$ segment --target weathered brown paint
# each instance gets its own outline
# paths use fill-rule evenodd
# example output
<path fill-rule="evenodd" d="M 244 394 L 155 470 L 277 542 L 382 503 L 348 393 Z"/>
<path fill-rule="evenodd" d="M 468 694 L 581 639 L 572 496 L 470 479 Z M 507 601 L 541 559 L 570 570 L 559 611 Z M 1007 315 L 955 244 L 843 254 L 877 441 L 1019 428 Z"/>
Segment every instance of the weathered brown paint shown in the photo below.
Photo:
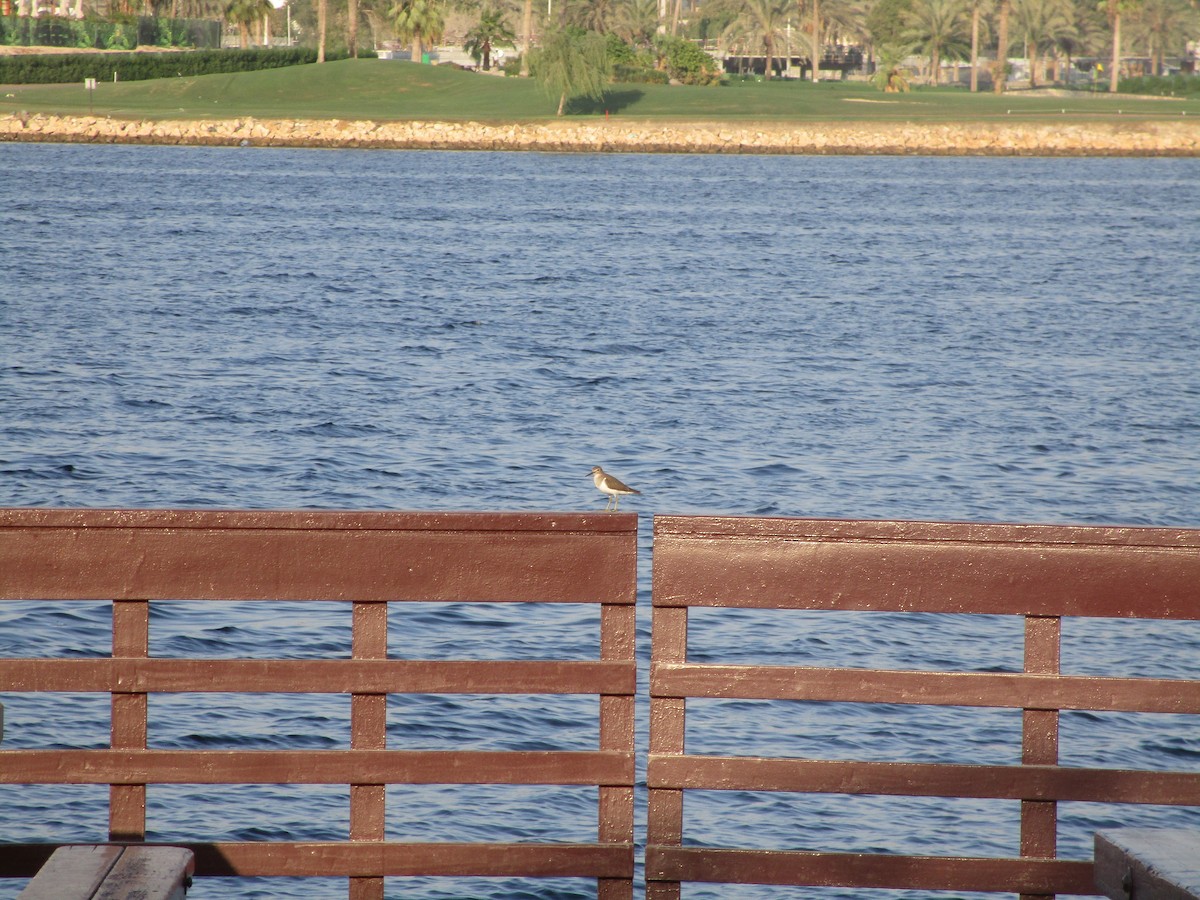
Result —
<path fill-rule="evenodd" d="M 633 780 L 634 758 L 633 751 L 463 751 L 359 750 L 198 751 L 113 749 L 109 750 L 0 750 L 0 783 L 116 784 L 123 785 L 153 783 L 218 784 L 250 783 L 303 784 L 517 784 L 626 785 Z"/>
<path fill-rule="evenodd" d="M 1200 773 L 1071 768 L 1048 765 L 1005 766 L 706 756 L 678 756 L 650 754 L 646 777 L 649 788 L 766 791 L 983 798 L 1014 800 L 1065 801 L 1200 806 Z"/>
<path fill-rule="evenodd" d="M 1086 616 L 1200 619 L 1200 532 L 1182 529 L 1105 528 L 684 517 L 656 516 L 654 545 L 657 605 L 983 613 L 1052 616 Z"/>
<path fill-rule="evenodd" d="M 110 783 L 112 839 L 143 840 L 147 783 L 334 783 L 350 785 L 350 842 L 194 844 L 199 875 L 347 875 L 352 900 L 380 900 L 389 874 L 596 877 L 603 900 L 629 900 L 632 894 L 637 523 L 635 515 L 107 510 L 0 510 L 0 600 L 113 600 L 113 659 L 0 660 L 0 679 L 12 690 L 112 692 L 112 750 L 0 750 L 0 783 Z M 385 841 L 386 785 L 398 783 L 578 784 L 598 787 L 595 844 L 405 844 Z M 387 660 L 387 605 L 389 601 L 601 603 L 599 660 Z M 399 751 L 386 749 L 387 693 L 460 693 L 591 694 L 599 697 L 600 746 L 596 751 L 546 752 Z M 149 660 L 149 606 L 159 600 L 327 600 L 353 603 L 351 660 Z M 350 751 L 148 751 L 147 694 L 182 691 L 351 693 Z M 0 875 L 31 875 L 52 848 L 8 843 L 0 847 Z"/>
<path fill-rule="evenodd" d="M 1092 864 L 1082 861 L 892 856 L 875 854 L 845 854 L 784 851 L 727 850 L 649 846 L 647 850 L 646 875 L 648 880 L 713 882 L 962 891 L 1010 891 L 1017 889 L 1027 893 L 1069 892 L 1075 894 L 1092 893 Z"/>
<path fill-rule="evenodd" d="M 663 663 L 651 665 L 651 697 L 677 697 L 865 702 L 1031 709 L 1065 709 L 1200 714 L 1200 682 L 1157 679 L 1136 679 L 1029 674 L 917 671 Z"/>
<path fill-rule="evenodd" d="M 0 510 L 0 599 L 117 599 L 567 602 L 635 603 L 637 586 L 621 576 L 636 566 L 636 544 L 629 539 L 636 515 L 525 514 L 295 513 L 117 510 Z"/>
<path fill-rule="evenodd" d="M 384 876 L 580 877 L 630 880 L 633 872 L 633 847 L 625 844 L 443 843 L 425 844 L 390 842 L 220 842 L 171 844 L 194 852 L 196 875 L 227 876 L 355 877 Z M 30 877 L 48 860 L 55 846 L 50 844 L 16 844 L 4 844 L 0 859 L 0 877 Z"/>
<path fill-rule="evenodd" d="M 601 661 L 451 661 L 395 660 L 153 659 L 0 659 L 0 682 L 10 691 L 52 691 L 121 693 L 235 692 L 251 689 L 264 692 L 377 694 L 381 693 L 562 694 L 632 694 L 636 686 L 636 664 L 627 658 Z"/>
<path fill-rule="evenodd" d="M 1200 805 L 1200 776 L 1192 773 L 1067 769 L 1057 766 L 1059 709 L 1200 713 L 1200 681 L 1064 676 L 1059 672 L 1062 615 L 1199 619 L 1200 609 L 1200 530 L 681 517 L 655 518 L 648 834 L 646 869 L 649 898 L 675 900 L 684 880 L 904 889 L 1005 891 L 1031 898 L 1092 892 L 1090 863 L 1054 858 L 1058 800 Z M 994 798 L 1020 801 L 1021 859 L 978 859 L 684 847 L 683 793 L 690 789 L 783 791 Z M 687 699 L 700 697 L 998 707 L 1023 710 L 1021 766 L 981 766 L 759 758 L 721 758 L 690 756 L 683 748 Z M 773 666 L 693 664 L 686 661 L 687 612 L 690 607 L 985 613 L 1023 616 L 1025 665 L 1022 673 L 924 672 Z"/>

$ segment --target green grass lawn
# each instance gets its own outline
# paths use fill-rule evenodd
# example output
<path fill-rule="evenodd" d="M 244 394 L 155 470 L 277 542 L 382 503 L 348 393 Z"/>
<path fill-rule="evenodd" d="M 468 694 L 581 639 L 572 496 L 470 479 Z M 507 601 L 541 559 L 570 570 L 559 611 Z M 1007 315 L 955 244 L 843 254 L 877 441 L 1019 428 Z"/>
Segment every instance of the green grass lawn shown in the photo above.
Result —
<path fill-rule="evenodd" d="M 98 85 L 91 99 L 82 85 L 0 86 L 0 115 L 15 112 L 100 115 L 145 119 L 193 119 L 233 117 L 527 122 L 554 118 L 555 105 L 531 79 L 491 77 L 450 68 L 374 59 L 348 60 L 256 72 Z M 1038 121 L 1155 120 L 1200 116 L 1200 98 L 1183 100 L 1066 92 L 1016 92 L 997 97 L 989 93 L 972 94 L 959 88 L 919 89 L 904 95 L 886 95 L 863 83 L 735 82 L 718 87 L 615 84 L 604 103 L 578 106 L 572 119 L 602 118 L 607 114 L 631 120 L 766 122 L 887 122 Z"/>

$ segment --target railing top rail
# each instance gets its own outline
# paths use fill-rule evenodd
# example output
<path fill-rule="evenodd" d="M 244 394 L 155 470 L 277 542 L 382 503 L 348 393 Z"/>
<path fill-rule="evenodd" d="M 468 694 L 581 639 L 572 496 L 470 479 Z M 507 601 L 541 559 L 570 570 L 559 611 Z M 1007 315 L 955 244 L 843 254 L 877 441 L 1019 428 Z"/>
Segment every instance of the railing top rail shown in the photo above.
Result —
<path fill-rule="evenodd" d="M 64 508 L 0 507 L 0 529 L 54 528 L 187 529 L 278 529 L 307 530 L 517 532 L 534 531 L 604 533 L 624 534 L 637 529 L 636 513 L 523 512 L 308 510 L 177 509 L 153 508 Z"/>
<path fill-rule="evenodd" d="M 1056 524 L 955 522 L 911 520 L 874 520 L 770 517 L 654 515 L 655 538 L 676 539 L 781 539 L 788 540 L 896 542 L 959 541 L 976 544 L 1056 545 L 1161 549 L 1200 550 L 1200 528 L 1182 528 L 1114 525 L 1060 525 Z"/>
<path fill-rule="evenodd" d="M 74 510 L 2 509 L 0 517 L 0 599 L 59 600 L 339 600 L 372 601 L 635 603 L 637 516 L 632 514 L 458 513 L 159 510 Z"/>
<path fill-rule="evenodd" d="M 654 605 L 659 607 L 688 606 L 976 613 L 1012 615 L 1200 619 L 1200 530 L 1079 526 L 729 518 L 655 517 Z"/>

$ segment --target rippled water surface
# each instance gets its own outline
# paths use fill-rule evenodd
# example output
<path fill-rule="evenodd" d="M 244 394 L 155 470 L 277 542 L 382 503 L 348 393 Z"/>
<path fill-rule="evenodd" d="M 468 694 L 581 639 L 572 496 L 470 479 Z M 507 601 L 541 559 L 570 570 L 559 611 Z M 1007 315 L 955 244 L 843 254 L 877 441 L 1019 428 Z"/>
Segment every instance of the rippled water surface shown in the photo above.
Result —
<path fill-rule="evenodd" d="M 657 512 L 1200 526 L 1200 161 L 637 156 L 309 151 L 7 145 L 0 160 L 0 505 L 548 510 L 601 508 L 586 472 L 599 463 L 644 492 L 623 505 L 642 514 L 640 649 L 646 658 L 651 515 Z M 1020 712 L 711 701 L 689 706 L 689 748 L 699 751 L 1013 764 L 1019 760 Z M 739 846 L 1005 855 L 1017 853 L 1011 803 L 715 793 L 688 800 L 688 827 L 700 841 Z M 754 614 L 697 614 L 694 658 L 907 668 L 1020 669 L 1021 624 L 993 617 Z M 579 788 L 390 788 L 389 839 L 587 840 L 592 794 Z M 150 790 L 152 838 L 328 839 L 347 835 L 346 787 L 233 786 L 220 792 L 187 785 Z M 531 736 L 567 750 L 595 746 L 593 698 L 391 698 L 389 747 L 524 749 Z M 161 747 L 342 748 L 349 742 L 344 696 L 154 696 L 151 741 Z M 335 605 L 171 604 L 153 610 L 152 654 L 186 656 L 348 656 L 349 612 Z M 547 640 L 582 658 L 595 654 L 596 621 L 586 609 L 539 612 L 535 636 L 521 607 L 392 609 L 393 656 L 534 658 Z M 1193 717 L 1063 714 L 1063 763 L 1200 770 L 1200 731 Z M 1064 623 L 1064 668 L 1083 673 L 1200 677 L 1200 631 L 1189 626 L 1097 621 Z M 6 840 L 100 840 L 105 834 L 107 788 L 0 788 L 0 832 Z M 109 654 L 107 605 L 0 605 L 0 656 Z M 101 695 L 6 696 L 6 746 L 106 746 L 109 709 Z M 393 881 L 388 897 L 588 897 L 589 883 Z M 1086 858 L 1093 829 L 1118 823 L 1198 821 L 1194 811 L 1062 805 L 1061 852 Z M 344 881 L 200 880 L 190 897 L 344 897 Z M 854 897 L 852 892 L 694 886 L 686 897 Z M 14 897 L 20 883 L 0 880 L 0 897 Z"/>

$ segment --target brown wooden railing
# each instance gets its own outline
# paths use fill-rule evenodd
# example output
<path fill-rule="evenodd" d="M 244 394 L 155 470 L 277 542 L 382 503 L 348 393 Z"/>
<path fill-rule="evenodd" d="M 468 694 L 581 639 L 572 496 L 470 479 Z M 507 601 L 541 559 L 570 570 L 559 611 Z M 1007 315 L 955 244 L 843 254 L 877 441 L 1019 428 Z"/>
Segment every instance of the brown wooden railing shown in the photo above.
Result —
<path fill-rule="evenodd" d="M 1200 619 L 1200 531 L 1185 530 L 677 517 L 655 518 L 648 832 L 646 858 L 647 895 L 658 900 L 680 897 L 680 882 L 750 883 L 928 890 L 1017 892 L 1026 897 L 1094 893 L 1091 861 L 1056 858 L 1056 822 L 1058 801 L 1200 805 L 1200 773 L 1064 767 L 1059 765 L 1059 710 L 1200 713 L 1200 681 L 1078 676 L 1060 674 L 1061 617 Z M 714 607 L 995 614 L 1024 617 L 1024 672 L 898 671 L 781 665 L 732 665 L 688 662 L 689 609 Z M 695 790 L 986 798 L 1012 801 L 1019 834 L 1019 857 L 998 858 L 740 849 L 689 845 L 683 798 Z M 1024 711 L 1019 766 L 756 757 L 750 745 L 738 756 L 689 755 L 684 745 L 687 702 L 695 697 L 1005 708 Z M 820 844 L 820 837 L 796 821 L 790 847 Z"/>
<path fill-rule="evenodd" d="M 147 784 L 349 784 L 349 841 L 184 843 L 196 853 L 196 875 L 347 876 L 353 900 L 382 897 L 385 876 L 432 875 L 596 878 L 601 899 L 632 896 L 634 751 L 636 515 L 606 515 L 47 510 L 0 510 L 0 600 L 112 601 L 112 658 L 0 660 L 0 686 L 11 692 L 102 692 L 111 693 L 111 747 L 97 750 L 0 750 L 0 784 L 110 784 L 109 841 L 140 842 L 146 837 Z M 597 787 L 596 841 L 589 843 L 405 843 L 385 840 L 385 786 L 422 783 L 587 785 Z M 413 601 L 600 604 L 598 659 L 447 661 L 388 659 L 388 604 Z M 395 693 L 580 694 L 599 696 L 599 747 L 589 751 L 404 751 L 387 749 L 386 702 Z M 341 601 L 352 604 L 352 650 L 350 659 L 150 659 L 150 604 L 162 600 Z M 351 694 L 350 750 L 201 751 L 148 749 L 148 694 L 215 691 Z M 55 845 L 0 843 L 0 877 L 29 877 L 48 858 Z"/>

